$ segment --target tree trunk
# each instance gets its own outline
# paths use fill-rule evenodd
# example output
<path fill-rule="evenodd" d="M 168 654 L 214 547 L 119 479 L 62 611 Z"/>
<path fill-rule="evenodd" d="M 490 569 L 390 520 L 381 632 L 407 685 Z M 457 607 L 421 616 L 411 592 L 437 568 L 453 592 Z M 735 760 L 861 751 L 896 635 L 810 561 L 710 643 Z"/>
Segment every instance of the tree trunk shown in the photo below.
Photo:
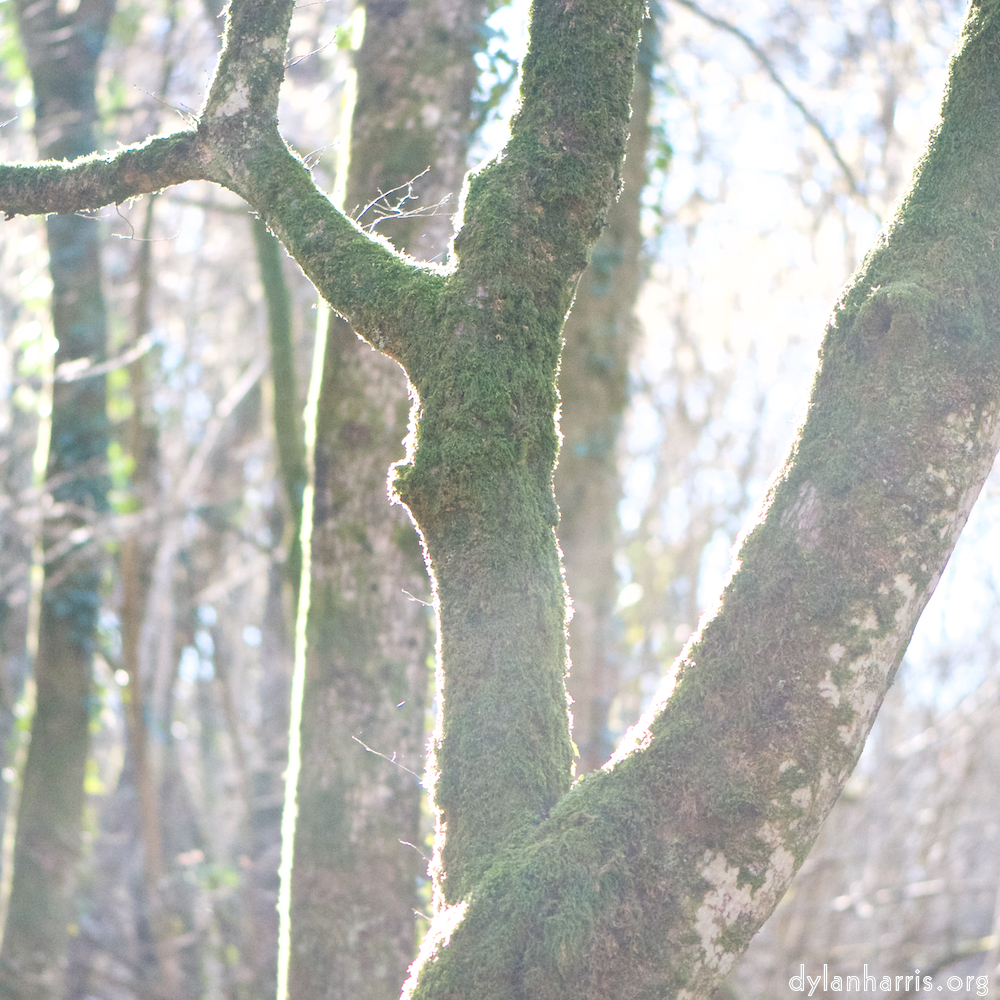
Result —
<path fill-rule="evenodd" d="M 284 484 L 291 524 L 285 534 L 288 539 L 288 553 L 285 566 L 287 578 L 297 598 L 302 566 L 300 533 L 302 510 L 302 499 L 308 476 L 305 460 L 305 450 L 294 364 L 291 301 L 283 269 L 284 250 L 258 218 L 251 223 L 267 310 L 273 393 L 273 423 L 280 473 Z"/>
<path fill-rule="evenodd" d="M 87 552 L 73 551 L 47 562 L 35 673 L 37 700 L 18 813 L 12 889 L 0 960 L 0 996 L 47 999 L 60 995 L 82 820 L 84 770 L 87 759 L 93 637 L 100 602 L 98 553 L 93 546 Z M 37 145 L 42 157 L 70 159 L 94 151 L 96 61 L 113 7 L 110 2 L 84 2 L 73 14 L 62 14 L 55 3 L 17 3 L 17 16 L 35 91 Z M 68 513 L 46 529 L 43 542 L 46 552 L 107 507 L 105 463 L 108 433 L 103 376 L 54 385 L 48 476 L 62 479 L 52 492 L 56 504 L 64 504 Z M 85 359 L 102 360 L 105 348 L 105 316 L 101 290 L 100 233 L 94 222 L 75 216 L 51 216 L 47 221 L 54 333 L 60 344 L 54 363 Z"/>
<path fill-rule="evenodd" d="M 393 362 L 372 351 L 342 320 L 334 318 L 329 329 L 318 417 L 308 652 L 292 890 L 289 996 L 294 1000 L 343 997 L 355 1000 L 394 999 L 416 952 L 415 912 L 427 907 L 418 890 L 426 866 L 422 859 L 421 807 L 429 644 L 428 589 L 418 538 L 403 508 L 386 504 L 386 469 L 403 458 L 409 406 L 405 376 Z M 368 3 L 364 38 L 356 55 L 357 99 L 353 114 L 346 205 L 362 209 L 375 202 L 360 221 L 366 226 L 385 216 L 380 228 L 398 248 L 422 260 L 442 257 L 452 236 L 451 217 L 466 165 L 476 72 L 472 56 L 473 26 L 484 18 L 481 0 L 415 0 L 398 4 Z M 409 216 L 393 212 L 404 194 L 414 198 L 402 207 L 419 213 Z"/>
<path fill-rule="evenodd" d="M 40 429 L 37 414 L 26 413 L 8 397 L 9 411 L 0 417 L 0 507 L 0 770 L 16 766 L 19 754 L 15 710 L 28 674 L 31 656 L 29 649 L 37 640 L 37 614 L 35 618 L 35 630 L 31 628 L 33 599 L 38 595 L 32 584 L 35 540 L 31 526 L 24 522 L 30 508 L 41 509 L 33 487 L 33 457 L 38 445 Z M 0 832 L 6 827 L 9 809 L 16 806 L 16 794 L 12 795 L 12 782 L 0 777 Z M 9 873 L 3 870 L 0 857 L 0 886 L 9 881 Z"/>
<path fill-rule="evenodd" d="M 615 561 L 621 481 L 619 470 L 619 434 L 628 397 L 629 355 L 638 333 L 634 310 L 642 278 L 641 194 L 645 185 L 652 70 L 656 57 L 655 28 L 651 18 L 645 19 L 632 101 L 632 116 L 623 172 L 624 190 L 608 213 L 608 226 L 596 246 L 564 328 L 564 345 L 559 375 L 560 421 L 564 435 L 555 477 L 555 494 L 561 512 L 558 533 L 573 610 L 569 631 L 572 664 L 566 686 L 573 701 L 573 738 L 579 754 L 577 775 L 597 769 L 608 760 L 614 747 L 607 729 L 608 710 L 619 688 L 621 660 L 624 653 L 613 613 L 619 585 Z"/>
<path fill-rule="evenodd" d="M 146 692 L 149 678 L 142 675 L 141 632 L 151 584 L 150 565 L 154 550 L 148 541 L 134 534 L 121 540 L 119 563 L 123 597 L 121 609 L 122 667 L 128 675 L 128 683 L 122 694 L 131 767 L 123 773 L 123 780 L 131 780 L 139 809 L 147 916 L 156 954 L 161 989 L 153 991 L 167 998 L 178 997 L 181 981 L 172 929 L 173 917 L 162 898 L 166 873 L 163 851 L 159 783 L 150 761 Z M 133 409 L 125 428 L 125 451 L 135 461 L 130 484 L 138 506 L 145 506 L 154 491 L 157 443 L 155 434 L 147 424 L 146 358 L 139 358 L 129 366 L 129 390 Z M 153 274 L 153 224 L 156 199 L 148 200 L 142 233 L 143 239 L 136 264 L 138 292 L 134 303 L 132 341 L 137 344 L 150 326 L 149 306 Z"/>

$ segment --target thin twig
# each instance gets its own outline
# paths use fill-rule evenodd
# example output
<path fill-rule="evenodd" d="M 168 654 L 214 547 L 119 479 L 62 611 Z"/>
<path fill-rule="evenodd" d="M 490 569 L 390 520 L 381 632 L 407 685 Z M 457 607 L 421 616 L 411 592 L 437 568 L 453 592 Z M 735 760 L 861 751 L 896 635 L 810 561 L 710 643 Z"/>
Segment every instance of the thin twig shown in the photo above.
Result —
<path fill-rule="evenodd" d="M 68 383 L 99 376 L 127 366 L 148 352 L 155 344 L 155 340 L 147 334 L 122 354 L 101 363 L 95 363 L 89 357 L 61 363 L 54 371 L 51 380 L 56 383 Z M 13 388 L 24 384 L 38 390 L 46 380 L 45 375 L 31 375 L 12 380 L 10 384 Z"/>
<path fill-rule="evenodd" d="M 709 13 L 692 0 L 674 0 L 680 5 L 688 9 L 711 25 L 736 37 L 755 56 L 772 80 L 790 102 L 819 136 L 842 171 L 853 193 L 881 224 L 882 219 L 858 183 L 853 172 L 841 154 L 835 141 L 822 124 L 790 89 L 778 73 L 769 57 L 752 38 L 736 25 Z"/>
<path fill-rule="evenodd" d="M 395 754 L 391 758 L 380 752 L 370 747 L 357 737 L 352 735 L 352 739 L 363 747 L 366 751 L 375 755 L 398 767 L 417 778 L 418 781 L 422 781 L 420 775 L 406 767 L 395 759 Z"/>
<path fill-rule="evenodd" d="M 145 335 L 130 348 L 119 356 L 99 364 L 92 363 L 90 359 L 81 359 L 60 364 L 55 370 L 53 378 L 55 382 L 71 382 L 105 374 L 128 365 L 144 355 L 154 346 L 155 340 L 150 335 Z"/>
<path fill-rule="evenodd" d="M 380 192 L 378 197 L 369 203 L 354 216 L 354 221 L 360 223 L 364 215 L 373 209 L 378 213 L 376 218 L 362 227 L 366 232 L 373 232 L 379 224 L 388 219 L 403 219 L 432 217 L 438 214 L 437 210 L 443 207 L 450 199 L 450 194 L 434 204 L 419 206 L 412 209 L 403 209 L 404 204 L 419 197 L 413 193 L 413 184 L 428 173 L 429 167 L 408 181 L 386 192 Z M 398 192 L 403 192 L 393 206 L 388 198 Z"/>
<path fill-rule="evenodd" d="M 366 213 L 377 206 L 381 201 L 389 205 L 388 197 L 405 189 L 406 193 L 401 196 L 397 204 L 397 208 L 401 207 L 406 201 L 413 198 L 412 185 L 430 171 L 429 165 L 419 174 L 400 185 L 385 192 L 379 191 L 379 195 L 354 216 L 354 221 L 359 223 Z"/>

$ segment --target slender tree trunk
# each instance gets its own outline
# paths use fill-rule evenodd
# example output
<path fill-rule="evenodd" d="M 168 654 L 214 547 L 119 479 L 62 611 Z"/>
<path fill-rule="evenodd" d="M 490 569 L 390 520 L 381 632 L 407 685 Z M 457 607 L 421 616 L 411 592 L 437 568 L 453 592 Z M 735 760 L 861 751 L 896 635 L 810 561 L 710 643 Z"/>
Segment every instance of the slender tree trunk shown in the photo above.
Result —
<path fill-rule="evenodd" d="M 26 513 L 24 497 L 33 497 L 33 456 L 38 444 L 40 429 L 37 415 L 25 413 L 19 406 L 10 405 L 3 433 L 0 437 L 0 769 L 13 764 L 17 758 L 14 711 L 29 672 L 30 659 L 29 646 L 35 639 L 29 636 L 33 588 L 34 532 L 21 518 Z M 16 803 L 16 795 L 11 795 L 12 783 L 0 778 L 0 832 L 5 828 L 9 808 Z M 0 886 L 9 880 L 0 860 Z"/>
<path fill-rule="evenodd" d="M 299 394 L 296 383 L 292 330 L 291 300 L 283 269 L 284 250 L 259 219 L 254 219 L 251 223 L 268 315 L 268 332 L 271 356 L 271 375 L 273 387 L 273 422 L 280 472 L 284 484 L 291 523 L 285 533 L 288 541 L 288 554 L 285 565 L 287 577 L 297 598 L 302 566 L 300 531 L 303 493 L 307 479 L 303 430 L 299 412 Z"/>
<path fill-rule="evenodd" d="M 428 905 L 417 893 L 422 874 L 420 803 L 424 753 L 429 619 L 423 602 L 430 599 L 417 536 L 403 509 L 386 504 L 386 469 L 402 458 L 409 406 L 405 377 L 398 366 L 359 340 L 345 322 L 335 320 L 329 333 L 319 411 L 306 696 L 302 732 L 304 748 L 292 889 L 290 995 L 295 1000 L 343 997 L 355 1000 L 385 1000 L 396 996 L 416 948 L 414 911 Z M 357 99 L 353 117 L 346 203 L 350 209 L 377 202 L 360 220 L 365 225 L 390 212 L 380 229 L 400 248 L 422 259 L 441 258 L 452 235 L 451 217 L 465 170 L 476 72 L 472 56 L 473 26 L 484 17 L 480 0 L 417 0 L 395 4 L 368 3 L 364 40 L 357 54 Z M 404 194 L 413 194 L 419 215 L 404 218 L 390 211 Z"/>
<path fill-rule="evenodd" d="M 129 753 L 131 757 L 130 776 L 138 799 L 149 928 L 153 938 L 161 982 L 159 991 L 165 998 L 176 998 L 181 983 L 176 951 L 172 943 L 171 916 L 163 898 L 165 872 L 160 815 L 160 788 L 150 760 L 146 693 L 141 660 L 141 630 L 151 582 L 149 567 L 153 552 L 148 542 L 135 534 L 121 541 L 119 565 L 123 596 L 121 612 L 122 668 L 128 673 L 128 684 L 123 693 Z M 143 502 L 150 496 L 155 467 L 156 435 L 146 423 L 145 358 L 139 358 L 129 366 L 129 384 L 133 410 L 126 426 L 126 451 L 134 460 L 131 486 L 135 496 Z M 152 272 L 153 224 L 156 199 L 152 197 L 147 204 L 137 267 L 138 290 L 133 319 L 133 343 L 148 331 Z"/>
<path fill-rule="evenodd" d="M 273 564 L 270 574 L 263 632 L 267 651 L 262 660 L 268 664 L 260 697 L 265 710 L 256 734 L 264 753 L 263 765 L 248 775 L 247 790 L 248 813 L 244 844 L 250 863 L 244 874 L 245 928 L 243 961 L 252 969 L 249 988 L 254 995 L 269 996 L 275 992 L 278 927 L 276 910 L 278 858 L 280 854 L 280 805 L 283 799 L 284 773 L 287 762 L 288 705 L 288 667 L 293 657 L 293 642 L 287 616 L 294 622 L 302 571 L 301 528 L 303 497 L 308 477 L 300 399 L 295 370 L 292 303 L 285 272 L 283 247 L 257 218 L 251 224 L 267 312 L 273 432 L 286 504 L 276 504 L 272 517 L 272 529 L 287 553 L 283 565 Z"/>
<path fill-rule="evenodd" d="M 650 18 L 645 19 L 632 102 L 632 116 L 623 172 L 624 190 L 608 214 L 608 226 L 596 246 L 563 331 L 564 341 L 559 380 L 564 436 L 555 477 L 556 498 L 560 508 L 559 538 L 573 610 L 569 628 L 572 665 L 566 685 L 573 700 L 573 738 L 579 754 L 577 774 L 584 774 L 605 764 L 614 748 L 606 728 L 609 707 L 618 689 L 622 649 L 613 612 L 618 589 L 618 578 L 614 563 L 621 484 L 618 462 L 618 440 L 628 395 L 629 354 L 638 333 L 634 310 L 642 278 L 641 193 L 645 184 L 652 66 L 656 56 L 654 25 Z"/>
<path fill-rule="evenodd" d="M 19 808 L 12 889 L 0 960 L 0 996 L 49 1000 L 60 994 L 76 873 L 82 815 L 84 771 L 87 757 L 93 638 L 100 600 L 97 550 L 74 551 L 47 563 L 35 673 L 37 698 Z M 69 159 L 94 150 L 96 61 L 114 5 L 100 0 L 86 0 L 71 14 L 63 14 L 55 3 L 17 3 L 18 21 L 35 91 L 37 144 L 42 158 Z M 107 481 L 104 469 L 108 436 L 103 376 L 54 385 L 48 476 L 64 477 L 52 495 L 68 509 L 65 516 L 46 530 L 43 547 L 48 550 L 91 516 L 106 510 Z M 87 358 L 101 360 L 105 350 L 105 319 L 101 283 L 100 231 L 95 222 L 76 216 L 50 216 L 47 221 L 54 331 L 59 343 L 55 364 Z"/>

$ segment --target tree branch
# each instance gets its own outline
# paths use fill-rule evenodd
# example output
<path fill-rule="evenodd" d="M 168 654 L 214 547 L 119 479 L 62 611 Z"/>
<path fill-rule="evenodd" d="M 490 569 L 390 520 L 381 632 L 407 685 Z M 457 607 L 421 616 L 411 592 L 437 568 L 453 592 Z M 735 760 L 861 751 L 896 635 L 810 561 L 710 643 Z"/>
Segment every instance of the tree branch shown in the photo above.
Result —
<path fill-rule="evenodd" d="M 98 209 L 110 204 L 120 204 L 132 198 L 191 180 L 206 179 L 205 164 L 210 159 L 204 136 L 194 131 L 183 131 L 167 136 L 158 137 L 106 154 L 97 154 L 68 162 L 51 161 L 34 164 L 0 164 L 0 210 L 8 220 L 17 215 L 62 214 Z"/>
<path fill-rule="evenodd" d="M 295 0 L 232 0 L 227 8 L 222 50 L 201 118 L 203 122 L 239 116 L 250 118 L 262 124 L 276 124 L 279 93 L 284 74 L 287 37 Z"/>
<path fill-rule="evenodd" d="M 414 331 L 434 328 L 438 298 L 445 285 L 444 275 L 395 252 L 385 238 L 367 233 L 341 212 L 317 186 L 303 162 L 290 151 L 276 131 L 258 136 L 253 153 L 248 156 L 240 141 L 221 158 L 228 166 L 224 184 L 248 201 L 326 299 L 371 346 L 408 366 Z"/>
<path fill-rule="evenodd" d="M 277 131 L 277 98 L 284 71 L 284 47 L 293 4 L 288 0 L 234 0 L 228 11 L 224 46 L 197 129 L 151 139 L 137 145 L 71 162 L 0 165 L 0 211 L 8 217 L 96 209 L 194 179 L 212 180 L 242 196 L 266 223 L 327 299 L 373 347 L 401 360 L 407 335 L 417 324 L 430 325 L 444 278 L 398 255 L 384 239 L 366 234 L 331 204 L 300 159 L 290 151 Z"/>
<path fill-rule="evenodd" d="M 778 73 L 772 61 L 759 45 L 739 27 L 708 12 L 692 0 L 673 0 L 688 9 L 711 25 L 736 37 L 755 57 L 768 75 L 789 101 L 800 113 L 811 128 L 815 131 L 842 171 L 852 192 L 880 223 L 881 218 L 860 186 L 852 170 L 843 157 L 835 141 L 823 125 L 791 90 Z"/>

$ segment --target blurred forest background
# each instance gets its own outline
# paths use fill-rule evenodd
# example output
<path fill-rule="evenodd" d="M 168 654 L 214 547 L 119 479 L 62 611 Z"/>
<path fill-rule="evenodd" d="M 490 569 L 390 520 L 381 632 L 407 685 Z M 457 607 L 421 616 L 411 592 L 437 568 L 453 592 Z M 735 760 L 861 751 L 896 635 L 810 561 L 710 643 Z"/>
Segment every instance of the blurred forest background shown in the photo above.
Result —
<path fill-rule="evenodd" d="M 281 820 L 301 552 L 296 541 L 306 467 L 301 432 L 317 329 L 329 321 L 310 284 L 236 197 L 205 183 L 65 222 L 16 218 L 0 227 L 0 921 L 0 997 L 257 999 L 274 995 Z M 841 288 L 888 217 L 937 118 L 947 61 L 965 10 L 956 0 L 663 0 L 646 24 L 623 193 L 567 325 L 562 377 L 564 450 L 556 480 L 569 588 L 578 771 L 599 767 L 657 690 L 728 573 L 731 548 L 786 453 L 806 402 L 824 323 Z M 319 402 L 311 616 L 293 912 L 292 997 L 393 997 L 431 904 L 426 869 L 433 823 L 418 783 L 434 722 L 432 601 L 408 519 L 385 501 L 385 468 L 401 457 L 407 405 L 402 373 L 333 323 Z M 719 996 L 783 997 L 799 964 L 844 973 L 980 974 L 1000 962 L 1000 684 L 990 673 L 1000 654 L 1000 479 L 991 478 L 923 620 L 860 765 L 794 885 Z M 281 117 L 284 136 L 349 212 L 419 258 L 444 260 L 463 171 L 501 148 L 525 45 L 526 7 L 478 3 L 302 2 L 294 19 Z M 216 56 L 221 22 L 216 0 L 120 0 L 83 56 L 71 51 L 87 4 L 2 2 L 0 13 L 0 157 L 7 161 L 78 155 L 178 129 L 199 106 Z M 71 618 L 77 689 L 67 695 L 55 637 Z M 52 902 L 39 904 L 24 883 L 33 864 L 53 879 Z M 61 722 L 60 692 L 84 712 L 82 737 Z M 48 968 L 27 986 L 18 979 L 41 948 Z M 435 50 L 430 24 L 451 31 L 448 51 Z M 62 60 L 81 94 L 52 79 Z"/>

